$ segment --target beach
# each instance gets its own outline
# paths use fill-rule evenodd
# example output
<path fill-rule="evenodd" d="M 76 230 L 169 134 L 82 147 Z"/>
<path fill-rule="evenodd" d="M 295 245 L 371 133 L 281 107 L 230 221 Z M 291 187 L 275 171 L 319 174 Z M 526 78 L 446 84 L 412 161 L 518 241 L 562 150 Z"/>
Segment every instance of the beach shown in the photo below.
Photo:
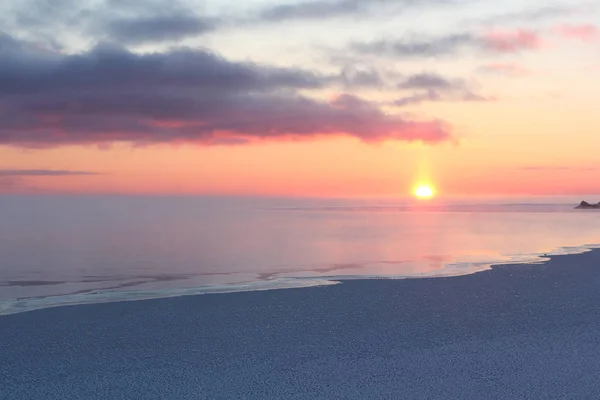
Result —
<path fill-rule="evenodd" d="M 333 286 L 190 296 L 138 301 L 58 307 L 0 317 L 0 399 L 250 399 L 531 399 L 600 398 L 600 358 L 597 353 L 600 343 L 600 251 L 594 250 L 582 254 L 554 256 L 544 264 L 505 265 L 468 275 L 444 278 L 349 280 Z"/>
<path fill-rule="evenodd" d="M 594 2 L 547 1 L 466 3 L 457 1 L 367 0 L 156 0 L 0 0 L 0 400 L 305 399 L 477 400 L 600 399 L 600 134 L 600 73 L 600 7 Z"/>

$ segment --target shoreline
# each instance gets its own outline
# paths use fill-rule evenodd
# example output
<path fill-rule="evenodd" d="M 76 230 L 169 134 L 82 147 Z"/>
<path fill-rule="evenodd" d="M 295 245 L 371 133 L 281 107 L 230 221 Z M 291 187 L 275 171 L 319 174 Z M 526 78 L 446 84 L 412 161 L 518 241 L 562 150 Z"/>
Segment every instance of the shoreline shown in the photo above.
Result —
<path fill-rule="evenodd" d="M 443 269 L 420 274 L 406 275 L 354 275 L 306 276 L 292 275 L 288 276 L 282 275 L 274 279 L 253 281 L 221 285 L 210 285 L 169 289 L 145 290 L 141 289 L 127 291 L 110 289 L 97 289 L 79 293 L 28 297 L 0 301 L 0 319 L 5 316 L 58 307 L 101 304 L 119 302 L 142 301 L 189 296 L 251 292 L 259 291 L 282 290 L 335 285 L 345 281 L 378 280 L 435 279 L 470 275 L 490 270 L 498 266 L 513 265 L 530 265 L 542 264 L 549 261 L 551 257 L 558 256 L 582 254 L 600 248 L 600 244 L 583 244 L 585 245 L 559 247 L 547 252 L 524 255 L 507 256 L 505 261 L 458 262 L 445 265 Z"/>
<path fill-rule="evenodd" d="M 54 398 L 167 398 L 200 399 L 229 398 L 291 399 L 318 398 L 459 398 L 463 399 L 552 398 L 600 398 L 600 385 L 595 383 L 600 370 L 597 348 L 600 338 L 600 248 L 576 255 L 554 256 L 544 264 L 500 265 L 478 273 L 448 278 L 351 280 L 333 286 L 164 298 L 151 300 L 57 307 L 0 317 L 0 384 L 7 399 Z"/>

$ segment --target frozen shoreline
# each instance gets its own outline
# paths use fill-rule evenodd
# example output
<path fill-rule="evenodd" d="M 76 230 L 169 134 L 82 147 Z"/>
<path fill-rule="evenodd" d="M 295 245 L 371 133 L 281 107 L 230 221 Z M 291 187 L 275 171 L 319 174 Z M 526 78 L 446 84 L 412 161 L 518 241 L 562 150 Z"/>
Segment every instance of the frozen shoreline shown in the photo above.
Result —
<path fill-rule="evenodd" d="M 442 269 L 426 273 L 409 275 L 319 275 L 275 274 L 272 279 L 251 281 L 224 285 L 204 285 L 196 287 L 189 287 L 151 290 L 143 289 L 124 290 L 106 289 L 95 289 L 80 293 L 48 296 L 40 296 L 6 300 L 0 300 L 0 316 L 62 306 L 105 303 L 109 302 L 134 301 L 218 293 L 228 293 L 282 289 L 289 289 L 333 285 L 345 280 L 396 279 L 436 278 L 467 275 L 491 269 L 495 265 L 513 264 L 517 265 L 542 263 L 549 260 L 549 256 L 579 254 L 584 253 L 600 247 L 598 244 L 588 244 L 580 246 L 561 247 L 546 253 L 532 254 L 508 257 L 502 260 L 495 260 L 476 262 L 450 263 Z"/>
<path fill-rule="evenodd" d="M 183 399 L 252 398 L 268 399 L 359 398 L 505 399 L 510 398 L 599 398 L 600 388 L 596 378 L 600 373 L 597 345 L 600 341 L 600 249 L 574 255 L 554 256 L 546 263 L 531 265 L 502 265 L 474 274 L 446 278 L 350 280 L 333 286 L 178 297 L 151 300 L 59 307 L 0 317 L 0 385 L 7 400 L 38 398 L 54 399 L 75 398 L 179 398 Z"/>
<path fill-rule="evenodd" d="M 80 293 L 48 296 L 40 296 L 6 300 L 0 300 L 0 316 L 62 306 L 105 303 L 109 302 L 134 301 L 218 293 L 228 293 L 282 289 L 289 289 L 333 285 L 345 280 L 399 279 L 436 278 L 467 275 L 491 269 L 494 265 L 512 264 L 517 265 L 542 263 L 548 260 L 550 256 L 576 254 L 584 253 L 600 247 L 598 244 L 587 244 L 580 246 L 562 247 L 546 253 L 533 254 L 508 257 L 502 260 L 447 264 L 443 269 L 422 274 L 404 275 L 337 275 L 319 276 L 287 274 L 274 275 L 272 279 L 252 281 L 232 284 L 218 285 L 206 285 L 195 287 L 188 287 L 157 290 L 136 289 L 130 290 L 96 289 Z"/>

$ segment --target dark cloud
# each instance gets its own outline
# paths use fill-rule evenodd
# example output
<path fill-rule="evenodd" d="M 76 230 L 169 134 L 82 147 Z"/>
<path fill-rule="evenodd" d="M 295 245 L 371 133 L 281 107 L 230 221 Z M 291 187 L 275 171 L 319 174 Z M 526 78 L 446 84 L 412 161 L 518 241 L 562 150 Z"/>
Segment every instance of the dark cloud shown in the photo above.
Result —
<path fill-rule="evenodd" d="M 38 193 L 43 191 L 37 186 L 31 183 L 29 178 L 44 178 L 60 177 L 83 176 L 99 175 L 102 173 L 88 171 L 66 170 L 32 169 L 0 169 L 0 193 Z"/>
<path fill-rule="evenodd" d="M 104 37 L 115 42 L 130 44 L 156 43 L 181 40 L 186 38 L 199 36 L 213 31 L 220 28 L 221 20 L 217 17 L 199 14 L 181 1 L 172 1 L 166 2 L 161 0 L 131 1 L 124 1 L 106 0 L 105 6 L 97 12 L 100 22 L 96 27 L 96 31 L 92 31 L 94 35 Z"/>
<path fill-rule="evenodd" d="M 294 19 L 325 19 L 337 16 L 353 14 L 363 10 L 369 5 L 369 2 L 362 0 L 348 0 L 332 1 L 315 0 L 305 2 L 290 4 L 275 5 L 262 11 L 259 16 L 259 20 L 276 21 L 277 22 Z"/>
<path fill-rule="evenodd" d="M 415 74 L 407 77 L 396 86 L 402 90 L 421 90 L 412 94 L 395 100 L 393 104 L 397 106 L 404 106 L 422 103 L 422 102 L 453 101 L 464 101 L 468 102 L 477 101 L 490 101 L 491 99 L 477 94 L 472 91 L 464 80 L 460 79 L 452 79 L 437 74 L 424 72 L 424 73 Z"/>
<path fill-rule="evenodd" d="M 243 26 L 254 26 L 266 23 L 299 20 L 329 19 L 341 16 L 354 16 L 361 17 L 383 5 L 388 5 L 403 9 L 431 3 L 444 3 L 450 0 L 313 0 L 270 5 L 245 15 L 233 13 L 228 15 L 210 15 L 201 12 L 180 0 L 165 1 L 161 0 L 130 1 L 100 0 L 94 2 L 71 0 L 8 0 L 11 4 L 11 16 L 0 15 L 0 25 L 6 30 L 17 30 L 30 39 L 49 41 L 53 47 L 60 48 L 62 43 L 68 42 L 76 35 L 95 41 L 102 39 L 131 45 L 177 41 L 186 38 L 199 36 L 221 29 L 227 29 Z"/>
<path fill-rule="evenodd" d="M 384 86 L 384 80 L 379 72 L 374 68 L 364 65 L 356 64 L 352 64 L 342 68 L 340 75 L 340 79 L 344 86 L 348 88 L 354 88 L 369 87 L 373 88 Z"/>
<path fill-rule="evenodd" d="M 281 4 L 268 7 L 260 12 L 257 19 L 259 21 L 280 22 L 294 20 L 307 20 L 328 19 L 338 17 L 351 16 L 364 17 L 365 14 L 375 10 L 377 6 L 388 5 L 398 7 L 403 10 L 409 7 L 415 7 L 423 5 L 430 5 L 433 3 L 450 3 L 450 0 L 311 0 L 285 4 Z"/>
<path fill-rule="evenodd" d="M 11 55 L 17 52 L 25 53 L 26 47 L 22 45 L 22 43 L 18 41 L 9 35 L 1 31 L 0 32 L 0 54 L 3 56 Z"/>
<path fill-rule="evenodd" d="M 232 63 L 210 52 L 181 49 L 165 53 L 138 55 L 123 48 L 107 45 L 99 45 L 86 53 L 66 56 L 38 52 L 5 35 L 0 37 L 0 49 L 6 48 L 8 57 L 0 60 L 0 92 L 7 94 L 36 94 L 78 91 L 80 95 L 96 89 L 100 97 L 107 87 L 124 91 L 142 90 L 148 93 L 158 86 L 173 88 L 184 90 L 195 87 L 206 91 L 266 91 L 278 88 L 319 88 L 334 78 L 321 76 L 307 71 L 290 69 L 261 67 L 248 63 Z"/>
<path fill-rule="evenodd" d="M 167 1 L 163 0 L 103 0 L 105 1 L 100 0 L 103 7 L 121 12 L 126 12 L 139 14 L 148 13 L 164 12 L 167 13 L 180 13 L 189 9 L 187 5 L 185 5 L 185 1 L 177 0 L 171 0 Z M 61 0 L 65 2 L 70 0 Z M 44 0 L 47 1 L 55 1 L 53 0 Z"/>
<path fill-rule="evenodd" d="M 0 5 L 0 30 L 16 34 L 20 37 L 26 38 L 54 50 L 61 50 L 66 42 L 74 36 L 79 37 L 85 37 L 83 30 L 93 13 L 85 6 L 88 2 L 77 0 L 6 0 L 1 3 L 7 3 L 8 7 L 3 13 Z"/>
<path fill-rule="evenodd" d="M 453 54 L 464 47 L 476 45 L 477 41 L 476 37 L 467 33 L 462 34 L 456 34 L 433 38 L 425 38 L 427 39 L 413 37 L 411 38 L 394 40 L 390 39 L 377 41 L 366 43 L 357 43 L 353 45 L 353 49 L 363 53 L 388 55 L 406 57 L 440 56 L 439 55 Z"/>
<path fill-rule="evenodd" d="M 442 97 L 437 91 L 433 90 L 427 90 L 427 91 L 420 93 L 413 94 L 408 96 L 402 97 L 394 101 L 394 105 L 401 107 L 410 105 L 417 104 L 427 101 L 441 101 Z"/>
<path fill-rule="evenodd" d="M 121 48 L 99 46 L 85 53 L 70 55 L 43 52 L 5 36 L 0 43 L 8 49 L 0 60 L 0 144 L 20 146 L 52 146 L 66 144 L 107 143 L 111 142 L 158 143 L 183 141 L 210 144 L 231 144 L 263 139 L 345 134 L 367 141 L 388 139 L 436 142 L 451 138 L 448 126 L 440 121 L 411 121 L 384 113 L 376 105 L 347 94 L 330 101 L 316 100 L 301 94 L 298 90 L 321 89 L 339 81 L 339 77 L 325 76 L 301 69 L 279 68 L 227 60 L 207 51 L 182 49 L 162 53 L 136 54 Z"/>
<path fill-rule="evenodd" d="M 218 21 L 213 18 L 203 18 L 195 16 L 183 15 L 155 15 L 155 16 L 136 18 L 135 17 L 114 19 L 106 23 L 105 29 L 110 39 L 118 42 L 125 43 L 138 44 L 148 42 L 158 42 L 179 40 L 187 37 L 196 36 L 215 30 L 218 26 Z"/>
<path fill-rule="evenodd" d="M 396 86 L 400 89 L 450 89 L 464 86 L 463 82 L 459 80 L 451 80 L 440 75 L 429 73 L 421 73 L 410 76 Z"/>
<path fill-rule="evenodd" d="M 84 171 L 60 170 L 31 169 L 0 169 L 0 177 L 20 177 L 43 176 L 70 176 L 93 175 L 97 175 L 100 174 L 96 172 Z"/>
<path fill-rule="evenodd" d="M 533 50 L 539 48 L 542 40 L 536 32 L 524 29 L 517 29 L 508 31 L 492 31 L 481 34 L 468 33 L 452 34 L 444 36 L 426 38 L 414 36 L 402 39 L 388 39 L 364 43 L 356 43 L 352 45 L 351 49 L 360 53 L 376 55 L 384 55 L 403 58 L 433 57 L 455 55 L 463 51 L 473 51 L 491 54 L 498 53 L 514 53 L 522 51 Z"/>
<path fill-rule="evenodd" d="M 235 13 L 210 15 L 180 0 L 146 0 L 142 1 L 120 0 L 98 0 L 93 2 L 73 0 L 8 0 L 11 5 L 11 16 L 2 15 L 0 7 L 0 26 L 12 32 L 19 31 L 21 36 L 40 41 L 47 41 L 54 48 L 61 48 L 62 44 L 71 42 L 74 36 L 94 41 L 109 40 L 130 45 L 153 43 L 170 42 L 206 34 L 219 29 L 229 29 L 238 27 L 261 26 L 265 23 L 314 20 L 323 20 L 346 16 L 362 17 L 375 11 L 383 12 L 382 7 L 395 14 L 408 9 L 446 3 L 451 4 L 454 0 L 317 0 L 299 1 L 267 5 L 245 15 Z"/>
<path fill-rule="evenodd" d="M 182 2 L 149 0 L 141 1 L 117 1 L 109 0 L 94 2 L 67 0 L 24 0 L 19 3 L 15 1 L 12 16 L 0 16 L 0 25 L 7 29 L 20 30 L 24 36 L 32 39 L 51 42 L 54 48 L 60 48 L 59 42 L 63 42 L 74 35 L 95 40 L 107 40 L 127 44 L 158 43 L 168 41 L 174 41 L 209 33 L 220 27 L 220 20 L 214 17 L 197 14 Z"/>
<path fill-rule="evenodd" d="M 480 102 L 493 101 L 493 99 L 476 94 L 468 90 L 453 92 L 444 92 L 431 89 L 426 91 L 413 94 L 408 96 L 402 97 L 394 101 L 393 105 L 401 107 L 410 105 L 419 104 L 425 102 L 438 102 L 442 101 L 455 102 Z"/>

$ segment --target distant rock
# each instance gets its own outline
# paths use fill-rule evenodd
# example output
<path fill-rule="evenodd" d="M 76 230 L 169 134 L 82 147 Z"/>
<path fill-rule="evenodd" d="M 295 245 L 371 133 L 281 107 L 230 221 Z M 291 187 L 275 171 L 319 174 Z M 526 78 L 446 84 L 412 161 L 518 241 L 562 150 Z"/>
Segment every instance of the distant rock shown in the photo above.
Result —
<path fill-rule="evenodd" d="M 579 209 L 600 209 L 600 202 L 596 204 L 591 204 L 585 201 L 582 201 L 579 205 L 574 208 Z"/>

